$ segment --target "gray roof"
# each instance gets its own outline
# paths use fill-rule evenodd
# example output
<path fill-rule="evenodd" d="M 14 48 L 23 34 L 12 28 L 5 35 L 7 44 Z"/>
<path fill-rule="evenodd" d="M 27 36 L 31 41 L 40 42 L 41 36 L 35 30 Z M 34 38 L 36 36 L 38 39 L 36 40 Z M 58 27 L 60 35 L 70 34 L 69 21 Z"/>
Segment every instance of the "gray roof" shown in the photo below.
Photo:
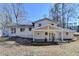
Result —
<path fill-rule="evenodd" d="M 39 19 L 39 20 L 32 22 L 35 23 L 36 23 L 40 21 L 46 20 L 53 21 L 48 18 L 42 18 L 44 19 Z"/>
<path fill-rule="evenodd" d="M 11 25 L 6 26 L 8 27 L 32 27 L 32 25 L 26 24 L 13 24 Z"/>
<path fill-rule="evenodd" d="M 40 19 L 32 23 L 36 23 L 40 21 L 47 20 L 53 23 L 54 24 L 59 24 L 61 22 L 53 20 L 52 20 L 48 18 L 42 18 L 44 19 Z"/>

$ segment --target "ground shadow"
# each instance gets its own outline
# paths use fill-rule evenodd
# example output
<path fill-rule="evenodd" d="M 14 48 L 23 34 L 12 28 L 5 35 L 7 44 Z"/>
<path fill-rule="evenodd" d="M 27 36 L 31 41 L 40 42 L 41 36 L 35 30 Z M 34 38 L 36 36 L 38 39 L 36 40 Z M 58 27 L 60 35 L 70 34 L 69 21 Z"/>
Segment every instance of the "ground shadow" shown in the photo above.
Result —
<path fill-rule="evenodd" d="M 8 38 L 4 41 L 15 41 L 18 45 L 31 46 L 43 46 L 56 45 L 61 45 L 63 43 L 59 42 L 34 42 L 33 43 L 32 38 L 26 38 L 14 37 L 10 37 L 12 38 Z"/>

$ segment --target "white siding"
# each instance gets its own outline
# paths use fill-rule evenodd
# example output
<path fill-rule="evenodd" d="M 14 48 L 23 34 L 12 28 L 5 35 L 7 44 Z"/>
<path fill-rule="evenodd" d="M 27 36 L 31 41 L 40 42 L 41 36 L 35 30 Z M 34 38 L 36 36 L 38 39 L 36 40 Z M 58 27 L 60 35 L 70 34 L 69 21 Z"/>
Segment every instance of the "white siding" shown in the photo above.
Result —
<path fill-rule="evenodd" d="M 16 28 L 16 33 L 12 34 L 11 32 L 11 28 L 9 28 L 9 31 L 8 29 L 10 37 L 11 35 L 14 36 L 27 37 L 25 38 L 29 37 L 27 38 L 32 38 L 32 31 L 29 31 L 29 28 L 25 28 L 25 29 L 22 33 L 20 30 L 21 27 L 16 27 L 18 28 L 14 27 Z M 22 28 L 23 28 L 23 27 L 22 26 Z"/>
<path fill-rule="evenodd" d="M 44 31 L 41 31 L 41 32 L 39 31 L 38 32 L 34 32 L 34 39 L 38 39 L 39 40 L 39 39 L 44 39 L 47 38 L 48 41 L 52 41 L 52 33 L 56 35 L 54 37 L 55 39 L 62 39 L 62 33 L 61 32 L 55 31 L 55 32 L 50 32 L 50 37 L 48 37 L 48 35 L 45 35 L 45 32 Z M 63 32 L 63 39 L 73 39 L 74 38 L 74 35 L 72 33 L 68 32 L 68 35 L 66 35 L 66 32 Z M 39 36 L 38 33 L 39 33 Z M 49 39 L 50 38 L 50 39 Z"/>
<path fill-rule="evenodd" d="M 48 24 L 53 23 L 49 20 L 43 20 L 35 23 L 35 27 L 38 27 L 40 23 L 42 27 L 43 26 L 44 26 Z"/>
<path fill-rule="evenodd" d="M 16 35 L 22 37 L 27 37 L 32 38 L 32 31 L 29 31 L 29 28 L 25 28 L 25 31 L 21 32 L 20 33 L 20 28 L 17 28 Z"/>
<path fill-rule="evenodd" d="M 64 39 L 73 39 L 74 37 L 73 33 L 70 32 L 69 31 L 67 36 L 65 31 L 63 34 Z"/>
<path fill-rule="evenodd" d="M 13 27 L 16 28 L 16 33 L 12 34 L 11 31 L 11 27 L 9 27 L 8 31 L 10 36 L 17 36 L 29 38 L 33 38 L 33 34 L 32 31 L 29 31 L 29 27 Z M 47 38 L 49 42 L 49 39 L 48 35 L 45 35 L 45 31 L 38 31 L 38 32 L 34 32 L 34 39 L 43 39 Z M 35 28 L 39 26 L 40 23 L 42 25 L 40 26 L 45 26 L 49 24 L 53 24 L 51 21 L 47 20 L 43 20 L 35 23 Z M 68 35 L 67 36 L 65 30 L 63 33 L 63 39 L 70 39 L 74 38 L 73 34 L 69 32 L 68 31 Z M 59 30 L 58 32 L 56 31 L 51 32 L 53 31 L 49 32 L 52 33 L 56 34 L 55 35 L 55 37 L 53 38 L 57 39 L 61 39 L 62 37 L 62 32 L 61 34 Z M 21 32 L 20 33 L 20 28 L 25 28 L 25 31 Z M 51 38 L 50 39 L 52 39 L 52 35 Z M 53 30 L 53 29 L 52 28 L 52 30 Z M 55 29 L 54 28 L 54 30 L 55 30 Z M 60 30 L 61 30 L 61 29 L 60 28 Z M 39 33 L 39 36 L 38 34 Z"/>
<path fill-rule="evenodd" d="M 35 32 L 34 34 L 34 38 L 37 39 L 44 39 L 49 37 L 46 35 L 45 36 L 45 32 Z M 37 34 L 39 33 L 39 35 Z"/>

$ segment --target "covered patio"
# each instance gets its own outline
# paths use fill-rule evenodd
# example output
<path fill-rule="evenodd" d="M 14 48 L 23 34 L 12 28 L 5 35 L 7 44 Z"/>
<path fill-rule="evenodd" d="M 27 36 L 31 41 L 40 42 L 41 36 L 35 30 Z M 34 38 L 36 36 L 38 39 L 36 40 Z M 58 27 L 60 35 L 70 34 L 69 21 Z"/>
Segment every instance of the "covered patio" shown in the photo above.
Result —
<path fill-rule="evenodd" d="M 63 41 L 63 29 L 55 26 L 53 25 L 46 25 L 48 26 L 39 27 L 35 29 L 33 29 L 32 33 L 33 31 L 33 40 L 34 42 L 37 38 L 37 40 L 42 39 L 43 40 L 44 38 L 46 42 L 58 42 L 60 40 L 62 43 Z"/>

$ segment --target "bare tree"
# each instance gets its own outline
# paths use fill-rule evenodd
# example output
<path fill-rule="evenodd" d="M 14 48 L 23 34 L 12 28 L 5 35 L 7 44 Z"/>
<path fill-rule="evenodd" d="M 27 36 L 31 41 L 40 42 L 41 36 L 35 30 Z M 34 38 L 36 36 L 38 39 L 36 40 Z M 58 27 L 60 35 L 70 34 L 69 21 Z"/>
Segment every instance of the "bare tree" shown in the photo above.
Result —
<path fill-rule="evenodd" d="M 16 19 L 16 21 L 17 25 L 18 24 L 22 22 L 24 20 L 26 20 L 27 16 L 26 18 L 26 13 L 24 9 L 23 7 L 22 9 L 22 4 L 3 4 L 0 10 L 0 28 L 4 29 L 3 30 L 4 33 L 6 29 L 8 25 L 9 25 L 13 24 Z"/>
<path fill-rule="evenodd" d="M 63 22 L 63 27 L 68 27 L 66 28 L 70 27 L 68 25 L 71 18 L 76 18 L 77 14 L 76 12 L 76 8 L 73 8 L 77 5 L 73 4 L 67 4 L 63 3 L 62 6 L 62 22 L 63 20 L 62 24 Z"/>
<path fill-rule="evenodd" d="M 58 3 L 54 4 L 54 5 L 49 12 L 50 12 L 49 16 L 50 16 L 52 20 L 59 21 L 60 17 L 60 3 Z"/>
<path fill-rule="evenodd" d="M 6 26 L 11 24 L 12 22 L 12 18 L 9 5 L 7 4 L 8 5 L 4 4 L 3 5 L 0 12 L 0 21 L 1 19 L 0 24 L 3 25 L 1 26 L 5 28 Z M 9 7 L 9 8 L 8 9 L 8 7 Z"/>
<path fill-rule="evenodd" d="M 27 18 L 27 14 L 26 16 L 27 13 L 24 9 L 22 4 L 18 3 L 16 4 L 11 4 L 13 12 L 14 18 L 15 16 L 16 24 L 22 23 L 21 22 Z"/>
<path fill-rule="evenodd" d="M 58 21 L 60 22 L 60 26 L 64 28 L 65 27 L 69 28 L 68 27 L 68 25 L 70 18 L 73 18 L 78 15 L 76 15 L 77 13 L 76 12 L 76 8 L 73 7 L 75 7 L 75 3 L 74 5 L 72 4 L 60 3 L 55 3 L 53 7 L 52 7 L 50 11 L 50 15 L 53 20 Z"/>

